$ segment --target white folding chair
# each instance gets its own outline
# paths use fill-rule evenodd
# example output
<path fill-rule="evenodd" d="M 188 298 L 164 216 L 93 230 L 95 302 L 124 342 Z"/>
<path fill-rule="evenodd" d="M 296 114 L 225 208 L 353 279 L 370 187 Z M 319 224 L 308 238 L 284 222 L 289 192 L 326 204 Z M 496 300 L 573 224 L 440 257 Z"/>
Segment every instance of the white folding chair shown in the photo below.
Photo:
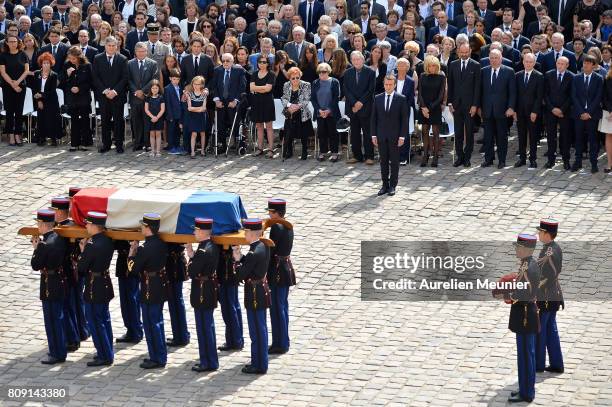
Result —
<path fill-rule="evenodd" d="M 346 133 L 347 135 L 347 153 L 346 151 L 347 160 L 349 159 L 350 151 L 350 126 L 345 129 L 339 130 L 337 132 L 340 139 L 340 134 L 342 133 Z M 339 101 L 339 106 L 340 114 L 342 118 L 346 118 L 349 122 L 350 124 L 350 119 L 345 113 L 346 104 L 345 101 Z"/>
<path fill-rule="evenodd" d="M 312 120 L 312 124 L 314 133 L 314 137 L 315 141 L 314 150 L 315 157 L 318 157 L 319 152 L 319 148 L 317 132 L 317 123 L 316 119 Z M 311 118 L 314 118 L 315 116 L 314 108 L 311 102 L 309 102 L 307 107 L 311 114 Z"/>
<path fill-rule="evenodd" d="M 285 118 L 283 114 L 283 106 L 281 100 L 275 98 L 274 101 L 275 114 L 275 118 L 272 124 L 273 130 L 274 131 L 276 130 L 280 132 L 284 128 Z M 281 144 L 281 160 L 284 160 L 284 140 Z M 255 146 L 257 146 L 257 130 L 255 126 Z M 264 129 L 264 135 L 265 133 L 265 127 Z M 255 152 L 255 147 L 254 150 Z"/>
<path fill-rule="evenodd" d="M 26 92 L 25 97 L 22 113 L 23 116 L 27 116 L 27 131 L 28 143 L 31 143 L 31 119 L 34 114 L 35 117 L 36 113 L 34 108 L 33 101 L 32 91 L 30 88 L 26 88 Z"/>
<path fill-rule="evenodd" d="M 100 120 L 100 116 L 97 113 L 97 109 L 98 105 L 95 98 L 95 94 L 92 90 L 91 93 L 91 100 L 90 115 L 89 113 L 90 120 L 93 119 L 94 126 L 93 131 L 94 129 L 94 136 L 96 144 L 97 147 L 98 145 L 98 120 Z"/>

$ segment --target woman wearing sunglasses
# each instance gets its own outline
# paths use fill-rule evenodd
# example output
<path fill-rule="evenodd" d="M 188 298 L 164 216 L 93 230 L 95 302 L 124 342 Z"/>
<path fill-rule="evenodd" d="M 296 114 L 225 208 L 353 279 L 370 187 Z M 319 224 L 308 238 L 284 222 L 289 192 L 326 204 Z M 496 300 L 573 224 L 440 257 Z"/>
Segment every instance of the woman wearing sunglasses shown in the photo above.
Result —
<path fill-rule="evenodd" d="M 275 81 L 275 75 L 269 69 L 269 59 L 264 55 L 260 55 L 257 59 L 257 71 L 252 74 L 250 86 L 250 90 L 252 94 L 251 105 L 252 106 L 251 119 L 256 123 L 258 151 L 254 156 L 260 156 L 264 154 L 263 144 L 264 142 L 264 127 L 267 135 L 269 149 L 267 153 L 268 158 L 274 158 L 273 133 L 272 123 L 275 118 L 274 100 L 272 91 Z"/>
<path fill-rule="evenodd" d="M 336 122 L 340 119 L 339 100 L 341 96 L 340 85 L 338 80 L 330 76 L 332 69 L 327 63 L 322 63 L 318 66 L 317 71 L 319 78 L 314 81 L 312 85 L 312 94 L 311 99 L 317 122 L 317 135 L 319 139 L 319 154 L 317 158 L 319 161 L 323 161 L 327 152 L 331 150 L 331 155 L 329 161 L 334 162 L 338 161 L 338 152 L 339 148 L 338 135 L 336 128 Z"/>
<path fill-rule="evenodd" d="M 311 98 L 311 84 L 302 80 L 302 71 L 296 67 L 288 69 L 289 77 L 289 82 L 285 83 L 281 100 L 284 109 L 285 121 L 284 158 L 290 158 L 293 154 L 293 142 L 294 138 L 301 138 L 302 149 L 301 158 L 304 161 L 307 157 L 307 148 L 309 136 L 313 133 L 311 112 L 308 108 Z"/>

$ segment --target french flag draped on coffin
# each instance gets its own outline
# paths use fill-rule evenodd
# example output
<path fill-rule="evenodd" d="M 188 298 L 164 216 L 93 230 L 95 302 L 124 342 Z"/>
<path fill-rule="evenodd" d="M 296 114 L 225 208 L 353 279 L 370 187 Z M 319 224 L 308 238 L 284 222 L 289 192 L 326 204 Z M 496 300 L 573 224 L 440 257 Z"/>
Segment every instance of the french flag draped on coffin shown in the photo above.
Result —
<path fill-rule="evenodd" d="M 110 229 L 139 229 L 143 213 L 152 212 L 160 214 L 161 218 L 160 233 L 191 234 L 194 217 L 206 217 L 214 219 L 213 234 L 218 235 L 237 231 L 242 228 L 241 220 L 248 217 L 238 194 L 212 191 L 188 190 L 167 190 L 140 188 L 83 188 L 73 197 L 71 213 L 73 220 L 80 225 L 84 225 L 87 212 L 92 211 L 106 212 L 108 216 L 106 226 Z"/>

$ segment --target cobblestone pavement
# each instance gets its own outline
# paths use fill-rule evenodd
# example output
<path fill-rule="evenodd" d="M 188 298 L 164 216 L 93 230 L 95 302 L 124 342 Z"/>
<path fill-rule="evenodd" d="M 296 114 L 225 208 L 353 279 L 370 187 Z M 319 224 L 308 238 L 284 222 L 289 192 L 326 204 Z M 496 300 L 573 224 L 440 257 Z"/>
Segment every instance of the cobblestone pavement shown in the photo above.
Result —
<path fill-rule="evenodd" d="M 0 200 L 0 230 L 4 238 L 0 261 L 0 384 L 69 386 L 70 405 L 148 406 L 223 405 L 408 405 L 421 406 L 503 405 L 517 383 L 514 335 L 507 330 L 509 307 L 499 302 L 361 302 L 360 297 L 360 241 L 371 239 L 414 240 L 512 240 L 520 231 L 534 231 L 540 216 L 553 215 L 561 220 L 560 242 L 574 240 L 605 241 L 612 237 L 612 177 L 600 173 L 593 176 L 586 170 L 576 174 L 558 169 L 548 170 L 474 168 L 454 170 L 447 152 L 438 169 L 420 168 L 415 164 L 402 168 L 397 196 L 376 198 L 379 182 L 378 167 L 293 160 L 281 164 L 279 159 L 244 157 L 190 159 L 170 156 L 154 159 L 142 154 L 67 153 L 66 148 L 0 147 L 0 176 L 3 184 Z M 297 237 L 293 255 L 299 281 L 290 293 L 291 352 L 271 359 L 268 375 L 255 377 L 239 373 L 249 358 L 249 339 L 244 351 L 220 356 L 220 370 L 204 376 L 189 370 L 197 355 L 193 310 L 187 308 L 192 344 L 169 354 L 167 368 L 148 373 L 137 366 L 146 355 L 146 342 L 133 346 L 116 345 L 115 365 L 105 368 L 85 367 L 94 350 L 90 339 L 61 366 L 47 367 L 39 364 L 47 350 L 38 291 L 39 277 L 28 265 L 32 250 L 27 238 L 16 235 L 17 226 L 33 224 L 31 214 L 70 185 L 216 189 L 240 194 L 250 215 L 262 215 L 267 197 L 280 196 L 289 199 L 289 219 L 295 224 Z M 550 406 L 612 405 L 612 313 L 609 302 L 572 302 L 558 316 L 566 369 L 563 375 L 538 374 L 534 404 Z M 115 337 L 123 334 L 118 297 L 110 303 Z M 215 312 L 218 345 L 222 342 L 223 324 L 219 310 Z M 0 406 L 16 404 L 0 400 Z"/>

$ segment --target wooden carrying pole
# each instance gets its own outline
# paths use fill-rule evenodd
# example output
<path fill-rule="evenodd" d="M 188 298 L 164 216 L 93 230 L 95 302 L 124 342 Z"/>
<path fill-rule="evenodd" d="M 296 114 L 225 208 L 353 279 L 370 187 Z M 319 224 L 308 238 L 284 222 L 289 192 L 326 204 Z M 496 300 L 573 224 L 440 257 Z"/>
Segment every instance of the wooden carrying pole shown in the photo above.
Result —
<path fill-rule="evenodd" d="M 245 234 L 244 229 L 233 233 L 212 236 L 213 242 L 220 245 L 225 249 L 235 245 L 249 245 L 245 238 Z M 140 231 L 134 230 L 122 230 L 106 229 L 105 234 L 113 240 L 140 241 L 144 240 L 144 236 Z M 80 239 L 89 237 L 85 228 L 77 225 L 69 226 L 58 226 L 53 229 L 60 236 L 72 239 Z M 197 243 L 193 234 L 182 234 L 160 233 L 160 237 L 164 242 L 181 244 L 192 243 Z M 37 227 L 21 227 L 18 232 L 19 235 L 32 236 L 36 236 L 40 235 Z M 289 229 L 293 228 L 291 223 L 283 219 L 278 220 L 266 219 L 264 222 L 264 230 L 276 223 L 282 224 Z M 260 240 L 269 247 L 274 247 L 274 242 L 267 238 L 262 237 Z"/>

